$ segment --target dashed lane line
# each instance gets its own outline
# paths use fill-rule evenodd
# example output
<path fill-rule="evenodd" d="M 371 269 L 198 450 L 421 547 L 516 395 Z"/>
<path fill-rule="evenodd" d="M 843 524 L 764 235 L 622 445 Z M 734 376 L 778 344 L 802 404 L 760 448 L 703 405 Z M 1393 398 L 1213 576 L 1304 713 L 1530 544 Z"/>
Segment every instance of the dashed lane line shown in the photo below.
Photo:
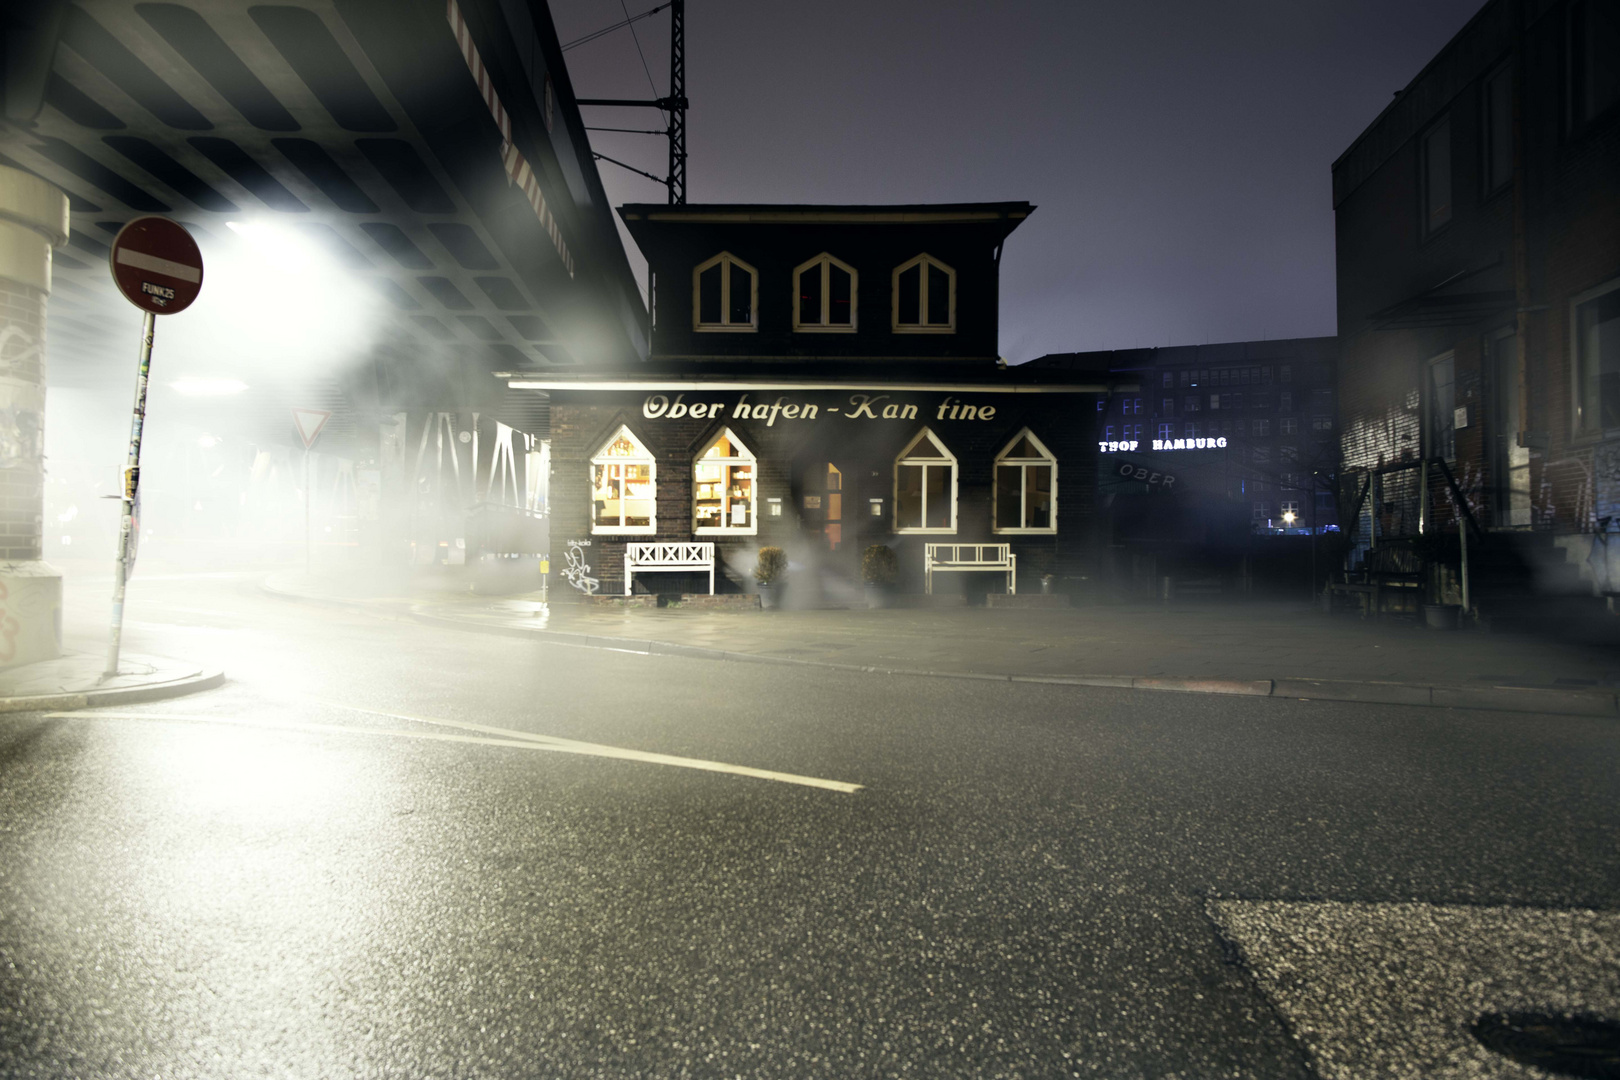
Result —
<path fill-rule="evenodd" d="M 141 720 L 250 726 L 315 734 L 359 734 L 556 752 L 657 764 L 768 780 L 852 794 L 862 789 L 863 785 L 701 759 L 574 741 L 464 722 L 418 717 L 327 703 L 351 711 L 436 726 L 453 727 L 484 734 L 408 731 L 367 726 L 237 718 L 202 714 L 122 712 L 92 710 L 44 713 L 44 717 L 56 719 L 82 719 Z"/>

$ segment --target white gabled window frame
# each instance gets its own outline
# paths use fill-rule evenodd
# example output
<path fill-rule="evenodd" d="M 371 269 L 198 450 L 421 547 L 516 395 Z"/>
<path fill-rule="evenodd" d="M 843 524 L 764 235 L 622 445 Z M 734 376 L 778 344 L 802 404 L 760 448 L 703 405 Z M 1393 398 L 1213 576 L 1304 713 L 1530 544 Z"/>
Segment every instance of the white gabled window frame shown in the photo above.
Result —
<path fill-rule="evenodd" d="M 856 331 L 858 316 L 858 273 L 852 266 L 824 252 L 794 268 L 791 278 L 793 332 L 830 333 L 852 333 Z M 850 280 L 849 319 L 848 324 L 831 322 L 832 310 L 831 270 L 835 267 L 847 274 Z M 801 275 L 807 273 L 819 275 L 820 303 L 819 321 L 803 322 Z"/>
<path fill-rule="evenodd" d="M 756 268 L 725 250 L 694 267 L 692 281 L 692 320 L 694 332 L 757 332 L 759 317 L 758 293 L 759 289 L 759 274 Z M 720 322 L 705 322 L 702 318 L 702 275 L 717 264 L 721 267 L 719 304 Z M 746 272 L 750 280 L 749 319 L 745 322 L 732 321 L 731 292 L 734 266 Z"/>
<path fill-rule="evenodd" d="M 992 531 L 997 534 L 1050 535 L 1057 533 L 1058 490 L 1058 462 L 1049 449 L 1027 426 L 1017 433 L 995 457 L 993 467 L 992 500 Z M 1047 526 L 1030 526 L 1025 523 L 1031 520 L 1032 500 L 1038 490 L 1034 485 L 1038 475 L 1037 470 L 1044 467 L 1049 470 Z M 1019 525 L 1006 525 L 1001 520 L 1002 484 L 1016 481 L 1019 496 Z M 1012 456 L 1012 451 L 1025 439 L 1037 454 Z M 1016 480 L 1010 475 L 1004 477 L 1004 473 L 1016 473 Z"/>
<path fill-rule="evenodd" d="M 654 535 L 657 527 L 656 512 L 657 491 L 656 460 L 641 441 L 626 425 L 621 425 L 599 448 L 589 461 L 592 500 L 591 529 L 592 535 Z M 630 494 L 631 483 L 642 486 L 642 494 Z M 631 514 L 632 504 L 638 509 L 646 508 L 646 515 Z M 627 524 L 631 519 L 646 517 L 646 524 Z M 645 475 L 630 472 L 645 468 Z"/>
<path fill-rule="evenodd" d="M 891 319 L 893 332 L 913 334 L 954 334 L 956 329 L 957 276 L 953 268 L 927 253 L 922 253 L 895 268 L 891 276 Z M 948 318 L 944 323 L 927 322 L 930 296 L 929 270 L 930 266 L 944 272 L 949 293 L 947 303 Z M 913 267 L 919 267 L 918 322 L 903 322 L 900 307 L 900 279 L 902 274 Z"/>
<path fill-rule="evenodd" d="M 758 459 L 754 452 L 729 428 L 723 428 L 707 441 L 693 460 L 692 515 L 694 535 L 757 535 Z M 721 525 L 701 524 L 700 512 L 710 509 L 717 509 Z M 723 441 L 738 451 L 735 455 L 708 456 Z M 739 509 L 744 510 L 745 524 L 734 524 Z"/>
<path fill-rule="evenodd" d="M 893 494 L 894 531 L 898 534 L 955 534 L 957 530 L 958 488 L 958 459 L 929 428 L 924 427 L 907 444 L 895 460 Z M 947 482 L 944 486 L 949 499 L 949 522 L 943 526 L 929 526 L 928 469 L 947 470 Z M 920 499 L 918 503 L 918 525 L 908 525 L 902 522 L 902 488 L 907 469 L 918 469 Z M 917 448 L 926 444 L 938 451 L 937 455 L 917 454 Z"/>

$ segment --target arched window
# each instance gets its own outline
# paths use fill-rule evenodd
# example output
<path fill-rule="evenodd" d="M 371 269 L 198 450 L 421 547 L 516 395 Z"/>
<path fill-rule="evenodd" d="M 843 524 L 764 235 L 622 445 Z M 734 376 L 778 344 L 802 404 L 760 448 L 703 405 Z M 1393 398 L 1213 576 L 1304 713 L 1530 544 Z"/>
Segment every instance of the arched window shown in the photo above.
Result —
<path fill-rule="evenodd" d="M 955 288 L 956 276 L 954 269 L 925 253 L 897 267 L 893 275 L 893 328 L 895 332 L 916 333 L 954 333 L 956 306 Z"/>
<path fill-rule="evenodd" d="M 724 251 L 696 267 L 693 273 L 694 301 L 694 330 L 721 332 L 751 332 L 757 329 L 757 305 L 758 275 L 754 268 Z"/>
<path fill-rule="evenodd" d="M 756 534 L 757 462 L 754 454 L 728 429 L 722 429 L 694 459 L 693 521 L 694 533 L 698 535 L 723 534 Z"/>
<path fill-rule="evenodd" d="M 794 269 L 794 330 L 801 332 L 853 332 L 856 327 L 856 270 L 827 253 L 823 253 Z"/>
<path fill-rule="evenodd" d="M 928 428 L 924 428 L 905 448 L 895 461 L 895 532 L 952 533 L 956 532 L 957 460 Z"/>
<path fill-rule="evenodd" d="M 592 498 L 593 502 L 592 532 L 596 534 L 653 534 L 656 527 L 656 465 L 652 456 L 627 427 L 621 426 L 591 459 Z"/>
<path fill-rule="evenodd" d="M 993 531 L 997 533 L 1056 533 L 1057 465 L 1054 455 L 1025 427 L 995 458 L 993 503 L 994 509 Z"/>

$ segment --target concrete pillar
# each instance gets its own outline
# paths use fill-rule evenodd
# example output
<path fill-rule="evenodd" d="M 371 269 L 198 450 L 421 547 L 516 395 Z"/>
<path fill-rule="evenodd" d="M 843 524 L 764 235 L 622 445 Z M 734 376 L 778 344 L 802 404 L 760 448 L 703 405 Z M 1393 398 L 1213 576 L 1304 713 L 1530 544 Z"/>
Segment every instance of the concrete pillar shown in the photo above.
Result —
<path fill-rule="evenodd" d="M 25 172 L 0 165 L 0 669 L 57 657 L 61 652 L 61 575 L 41 559 L 43 503 L 46 309 L 51 280 L 52 248 L 67 242 L 70 212 L 66 196 L 51 184 Z"/>

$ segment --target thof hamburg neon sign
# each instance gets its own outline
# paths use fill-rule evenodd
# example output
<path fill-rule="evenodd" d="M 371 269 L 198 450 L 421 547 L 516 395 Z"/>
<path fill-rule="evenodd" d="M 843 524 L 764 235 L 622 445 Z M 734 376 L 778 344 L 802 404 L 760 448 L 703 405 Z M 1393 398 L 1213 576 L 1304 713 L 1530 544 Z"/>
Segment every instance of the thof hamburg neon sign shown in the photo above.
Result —
<path fill-rule="evenodd" d="M 1226 437 L 1165 440 L 1152 440 L 1150 446 L 1153 451 L 1162 451 L 1227 448 L 1228 442 Z M 1111 453 L 1137 451 L 1140 447 L 1140 442 L 1135 440 L 1127 441 L 1099 441 L 1099 448 L 1101 453 Z"/>

